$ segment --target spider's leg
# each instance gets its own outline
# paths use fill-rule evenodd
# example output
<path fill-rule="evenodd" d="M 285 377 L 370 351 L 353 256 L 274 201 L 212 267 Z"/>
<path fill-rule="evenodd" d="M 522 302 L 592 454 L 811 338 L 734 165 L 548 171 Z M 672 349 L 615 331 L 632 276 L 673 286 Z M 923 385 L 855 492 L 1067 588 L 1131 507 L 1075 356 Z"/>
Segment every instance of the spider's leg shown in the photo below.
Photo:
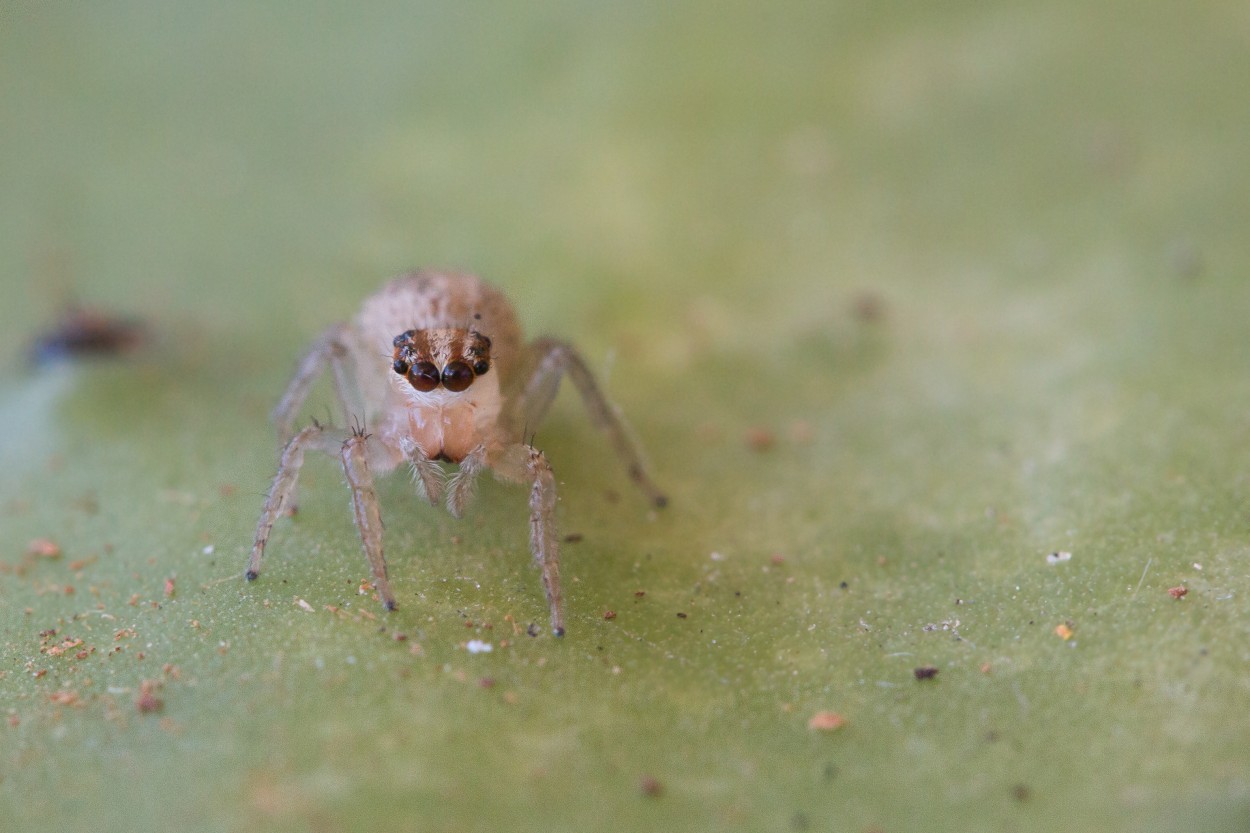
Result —
<path fill-rule="evenodd" d="M 574 348 L 566 343 L 550 339 L 538 339 L 529 346 L 535 361 L 533 372 L 522 390 L 519 411 L 522 428 L 532 431 L 541 423 L 557 393 L 562 376 L 567 373 L 580 395 L 593 423 L 607 434 L 616 452 L 626 466 L 630 476 L 656 507 L 667 505 L 667 498 L 650 477 L 638 445 L 618 411 L 604 396 L 584 360 Z"/>
<path fill-rule="evenodd" d="M 555 522 L 556 491 L 555 480 L 551 467 L 542 453 L 529 445 L 515 444 L 492 456 L 488 463 L 500 479 L 530 484 L 530 533 L 532 554 L 541 571 L 544 589 L 549 608 L 553 634 L 564 636 L 563 602 L 559 573 L 559 556 L 558 537 Z"/>
<path fill-rule="evenodd" d="M 361 415 L 360 396 L 348 367 L 349 352 L 347 342 L 349 331 L 345 324 L 335 324 L 322 333 L 302 358 L 282 398 L 271 414 L 271 418 L 277 427 L 280 437 L 284 442 L 292 436 L 294 422 L 312 386 L 329 364 L 334 381 L 336 397 L 343 411 L 345 423 L 350 424 L 352 417 Z"/>
<path fill-rule="evenodd" d="M 288 441 L 281 454 L 278 469 L 257 524 L 254 542 L 245 575 L 248 580 L 254 580 L 259 574 L 265 546 L 276 520 L 293 502 L 298 479 L 304 460 L 305 451 L 311 448 L 335 455 L 342 436 L 341 431 L 315 424 L 302 430 Z"/>
<path fill-rule="evenodd" d="M 396 601 L 389 584 L 382 543 L 383 526 L 381 519 L 378 499 L 368 461 L 368 447 L 369 436 L 360 431 L 355 431 L 342 442 L 340 456 L 347 481 L 351 489 L 354 517 L 366 556 L 372 572 L 374 584 L 387 610 L 395 610 Z"/>

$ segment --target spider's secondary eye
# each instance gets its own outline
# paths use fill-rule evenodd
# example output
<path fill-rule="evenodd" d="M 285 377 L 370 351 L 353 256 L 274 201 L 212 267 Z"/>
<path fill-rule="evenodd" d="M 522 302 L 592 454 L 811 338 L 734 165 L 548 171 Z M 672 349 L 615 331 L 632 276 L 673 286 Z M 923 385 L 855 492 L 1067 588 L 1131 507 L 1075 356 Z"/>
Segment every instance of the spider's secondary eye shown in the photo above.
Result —
<path fill-rule="evenodd" d="M 488 371 L 490 366 L 488 362 L 483 360 L 480 360 L 473 365 L 473 371 L 475 375 L 480 376 L 486 374 Z"/>
<path fill-rule="evenodd" d="M 427 392 L 434 390 L 439 385 L 440 379 L 438 369 L 431 362 L 418 362 L 410 371 L 407 377 L 410 384 L 418 391 Z"/>
<path fill-rule="evenodd" d="M 443 369 L 442 378 L 442 383 L 449 391 L 458 392 L 467 389 L 471 384 L 474 378 L 473 370 L 465 363 L 461 361 L 452 361 Z"/>
<path fill-rule="evenodd" d="M 406 375 L 410 368 L 409 364 L 405 361 L 397 358 L 393 363 L 392 367 L 395 373 L 402 375 Z"/>

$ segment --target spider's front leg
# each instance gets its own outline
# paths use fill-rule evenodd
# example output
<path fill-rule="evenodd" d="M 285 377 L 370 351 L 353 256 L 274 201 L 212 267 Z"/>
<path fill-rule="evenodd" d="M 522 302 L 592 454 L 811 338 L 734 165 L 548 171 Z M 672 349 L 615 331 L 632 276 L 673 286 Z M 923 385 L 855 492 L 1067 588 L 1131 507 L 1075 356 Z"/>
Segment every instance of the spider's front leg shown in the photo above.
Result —
<path fill-rule="evenodd" d="M 287 442 L 280 457 L 278 469 L 258 521 L 253 546 L 245 574 L 249 581 L 256 579 L 260 572 L 264 550 L 273 527 L 277 519 L 293 502 L 306 451 L 311 448 L 329 454 L 335 454 L 343 438 L 342 432 L 315 423 L 298 433 Z"/>
<path fill-rule="evenodd" d="M 563 636 L 565 631 L 562 594 L 560 582 L 558 538 L 555 521 L 556 493 L 555 480 L 551 467 L 542 452 L 526 444 L 513 444 L 488 461 L 499 479 L 530 484 L 530 534 L 532 554 L 541 571 L 544 590 L 549 607 L 553 634 Z"/>
<path fill-rule="evenodd" d="M 306 451 L 313 448 L 340 460 L 351 491 L 355 520 L 376 587 L 387 610 L 395 610 L 396 602 L 389 584 L 382 546 L 382 524 L 377 496 L 368 462 L 368 444 L 370 437 L 359 430 L 350 433 L 314 424 L 296 434 L 286 445 L 281 456 L 278 471 L 258 521 L 254 544 L 244 576 L 250 581 L 256 579 L 260 572 L 265 547 L 275 522 L 293 497 Z"/>
<path fill-rule="evenodd" d="M 375 586 L 387 611 L 396 609 L 396 601 L 389 584 L 382 544 L 383 525 L 381 519 L 378 499 L 368 461 L 368 447 L 369 436 L 357 429 L 342 443 L 340 455 L 347 481 L 352 491 L 354 517 L 373 577 Z"/>

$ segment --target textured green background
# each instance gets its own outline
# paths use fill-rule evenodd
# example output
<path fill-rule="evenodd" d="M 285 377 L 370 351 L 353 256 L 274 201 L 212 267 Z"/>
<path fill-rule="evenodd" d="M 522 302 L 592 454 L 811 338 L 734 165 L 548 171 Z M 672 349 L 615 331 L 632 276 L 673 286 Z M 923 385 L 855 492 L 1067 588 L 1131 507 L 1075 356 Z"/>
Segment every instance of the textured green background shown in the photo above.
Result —
<path fill-rule="evenodd" d="M 589 3 L 12 3 L 0 5 L 0 252 L 0 824 L 6 831 L 311 830 L 1241 831 L 1250 828 L 1250 351 L 1245 334 L 1250 298 L 1250 11 L 1244 2 Z M 538 437 L 562 481 L 562 529 L 585 536 L 565 549 L 569 636 L 513 634 L 547 615 L 529 558 L 523 494 L 491 483 L 462 523 L 417 503 L 402 476 L 381 486 L 398 611 L 386 617 L 356 586 L 367 574 L 335 467 L 311 462 L 300 517 L 278 528 L 261 581 L 246 587 L 239 576 L 276 453 L 266 417 L 304 343 L 394 272 L 422 264 L 458 265 L 491 277 L 513 295 L 528 327 L 580 343 L 643 439 L 673 506 L 653 516 L 567 393 Z M 26 371 L 20 354 L 69 298 L 145 317 L 155 341 L 132 361 Z M 161 711 L 143 714 L 134 701 L 143 681 L 160 681 Z M 849 721 L 839 732 L 810 732 L 808 717 L 829 708 Z M 34 538 L 57 541 L 60 559 L 26 556 Z M 771 432 L 772 448 L 752 448 L 750 432 Z M 491 654 L 467 653 L 467 639 L 491 641 Z M 932 664 L 940 676 L 920 683 L 912 668 Z"/>

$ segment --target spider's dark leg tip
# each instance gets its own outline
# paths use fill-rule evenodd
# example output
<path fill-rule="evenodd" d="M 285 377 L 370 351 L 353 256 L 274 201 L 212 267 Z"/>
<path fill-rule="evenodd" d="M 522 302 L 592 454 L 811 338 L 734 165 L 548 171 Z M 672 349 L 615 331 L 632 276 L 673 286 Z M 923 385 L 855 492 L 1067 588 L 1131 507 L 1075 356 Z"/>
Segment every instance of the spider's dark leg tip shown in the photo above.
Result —
<path fill-rule="evenodd" d="M 385 607 L 388 612 L 396 610 L 397 606 L 396 602 L 392 600 L 385 602 Z"/>
<path fill-rule="evenodd" d="M 247 581 L 254 581 L 258 576 L 258 572 L 250 569 L 245 572 L 245 577 Z"/>
<path fill-rule="evenodd" d="M 553 634 L 557 637 L 563 637 L 565 634 L 565 629 L 562 627 L 554 627 L 553 630 Z"/>
<path fill-rule="evenodd" d="M 656 495 L 653 499 L 653 505 L 657 508 L 664 508 L 668 506 L 669 500 L 666 495 Z"/>

